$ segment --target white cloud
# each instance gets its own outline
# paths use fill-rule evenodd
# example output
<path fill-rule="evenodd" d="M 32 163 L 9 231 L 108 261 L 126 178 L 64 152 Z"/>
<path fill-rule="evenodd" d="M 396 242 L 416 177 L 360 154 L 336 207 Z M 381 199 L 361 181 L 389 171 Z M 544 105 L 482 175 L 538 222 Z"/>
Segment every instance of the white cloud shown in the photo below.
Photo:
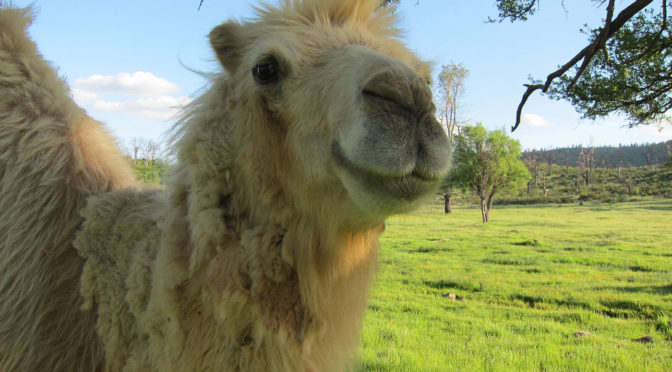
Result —
<path fill-rule="evenodd" d="M 158 77 L 151 73 L 139 71 L 132 73 L 121 72 L 115 75 L 101 75 L 97 74 L 84 78 L 77 78 L 73 85 L 72 94 L 75 101 L 80 105 L 85 107 L 92 112 L 92 116 L 96 116 L 95 112 L 111 112 L 143 117 L 151 119 L 168 120 L 173 119 L 180 109 L 190 102 L 191 98 L 182 96 L 176 97 L 168 94 L 181 90 L 179 86 L 165 79 Z"/>
<path fill-rule="evenodd" d="M 522 115 L 521 123 L 525 125 L 527 125 L 539 127 L 550 126 L 554 126 L 555 124 L 547 120 L 541 116 L 534 114 L 527 113 Z"/>
<path fill-rule="evenodd" d="M 73 88 L 71 91 L 74 100 L 80 105 L 85 106 L 92 102 L 99 101 L 97 100 L 102 100 L 102 97 L 96 93 L 90 92 L 85 90 Z"/>
<path fill-rule="evenodd" d="M 149 72 L 138 71 L 133 73 L 122 72 L 115 75 L 103 75 L 95 74 L 85 78 L 79 78 L 75 80 L 73 85 L 76 90 L 85 91 L 95 93 L 117 93 L 146 96 L 158 96 L 177 91 L 180 89 L 177 85 L 165 79 L 160 78 Z"/>
<path fill-rule="evenodd" d="M 162 96 L 158 97 L 149 97 L 120 102 L 100 100 L 93 102 L 91 107 L 95 110 L 109 112 L 113 112 L 131 114 L 153 119 L 168 120 L 172 119 L 179 111 L 183 107 L 192 100 L 188 97 L 180 97 L 176 98 L 168 96 Z"/>
<path fill-rule="evenodd" d="M 635 130 L 640 132 L 644 134 L 655 138 L 659 138 L 662 140 L 666 140 L 672 138 L 672 125 L 668 123 L 660 123 L 662 124 L 640 125 L 636 127 L 635 126 Z"/>

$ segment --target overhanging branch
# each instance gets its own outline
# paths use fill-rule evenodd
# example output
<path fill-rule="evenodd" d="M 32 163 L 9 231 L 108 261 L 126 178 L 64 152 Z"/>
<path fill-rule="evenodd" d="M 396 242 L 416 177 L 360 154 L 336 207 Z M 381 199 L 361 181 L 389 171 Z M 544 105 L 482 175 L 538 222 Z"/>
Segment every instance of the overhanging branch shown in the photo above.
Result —
<path fill-rule="evenodd" d="M 512 128 L 512 132 L 516 130 L 520 124 L 522 114 L 522 110 L 530 95 L 536 91 L 540 90 L 545 93 L 549 88 L 553 80 L 563 75 L 580 61 L 584 60 L 577 73 L 571 82 L 569 87 L 573 86 L 587 67 L 592 59 L 599 50 L 606 45 L 606 41 L 628 21 L 635 15 L 649 5 L 654 0 L 637 0 L 620 12 L 616 18 L 612 20 L 613 12 L 614 0 L 610 0 L 607 9 L 607 16 L 603 27 L 593 41 L 557 70 L 548 75 L 544 84 L 525 84 L 526 89 L 517 108 L 515 125 Z"/>

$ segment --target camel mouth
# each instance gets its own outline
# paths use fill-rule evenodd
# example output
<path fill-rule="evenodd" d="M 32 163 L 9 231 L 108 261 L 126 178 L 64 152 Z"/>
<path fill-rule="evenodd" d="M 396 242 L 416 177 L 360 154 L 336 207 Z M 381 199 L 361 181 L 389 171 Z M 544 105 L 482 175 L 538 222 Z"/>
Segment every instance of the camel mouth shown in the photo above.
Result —
<path fill-rule="evenodd" d="M 439 178 L 426 175 L 425 172 L 421 172 L 414 168 L 408 173 L 401 175 L 384 175 L 357 165 L 347 158 L 340 144 L 336 140 L 332 144 L 332 156 L 337 166 L 348 174 L 348 178 L 353 179 L 364 189 L 369 193 L 376 194 L 384 194 L 395 199 L 404 200 L 411 202 L 425 195 L 432 190 L 439 183 Z"/>

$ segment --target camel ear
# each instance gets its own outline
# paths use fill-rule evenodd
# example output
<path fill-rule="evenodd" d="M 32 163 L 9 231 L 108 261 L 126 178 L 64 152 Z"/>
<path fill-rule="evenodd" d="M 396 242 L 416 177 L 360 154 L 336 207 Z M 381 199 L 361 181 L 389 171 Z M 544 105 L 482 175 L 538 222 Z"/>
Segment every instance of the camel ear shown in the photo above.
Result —
<path fill-rule="evenodd" d="M 242 26 L 238 23 L 231 21 L 229 21 L 214 28 L 209 35 L 209 39 L 212 47 L 218 59 L 224 68 L 232 75 L 240 63 L 242 43 Z"/>

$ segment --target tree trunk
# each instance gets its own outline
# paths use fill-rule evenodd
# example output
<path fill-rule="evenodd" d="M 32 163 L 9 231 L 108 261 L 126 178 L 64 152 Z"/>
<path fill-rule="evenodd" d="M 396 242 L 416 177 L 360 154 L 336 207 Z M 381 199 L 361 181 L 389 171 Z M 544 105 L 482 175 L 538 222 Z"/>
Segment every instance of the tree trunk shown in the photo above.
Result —
<path fill-rule="evenodd" d="M 444 212 L 445 214 L 449 214 L 452 213 L 452 208 L 451 193 L 449 192 L 443 194 L 444 200 Z"/>
<path fill-rule="evenodd" d="M 488 202 L 485 198 L 481 198 L 481 202 L 482 222 L 484 223 L 488 223 L 489 221 L 489 213 Z"/>

